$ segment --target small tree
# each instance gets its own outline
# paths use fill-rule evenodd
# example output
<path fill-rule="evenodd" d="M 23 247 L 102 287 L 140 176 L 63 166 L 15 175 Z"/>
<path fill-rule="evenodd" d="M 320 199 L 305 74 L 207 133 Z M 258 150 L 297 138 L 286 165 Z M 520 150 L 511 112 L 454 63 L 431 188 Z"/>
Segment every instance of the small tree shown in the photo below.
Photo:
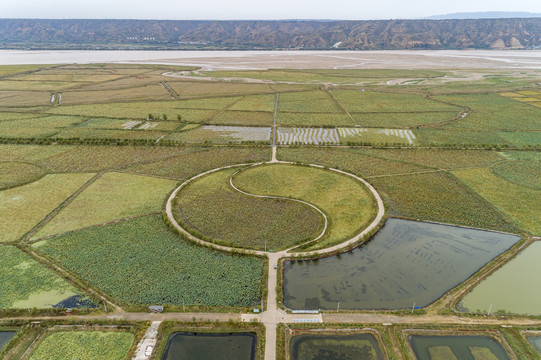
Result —
<path fill-rule="evenodd" d="M 164 113 L 162 116 L 164 121 L 168 120 L 167 119 L 167 114 Z"/>
<path fill-rule="evenodd" d="M 177 114 L 177 119 L 178 121 L 182 121 L 182 115 L 181 114 Z"/>

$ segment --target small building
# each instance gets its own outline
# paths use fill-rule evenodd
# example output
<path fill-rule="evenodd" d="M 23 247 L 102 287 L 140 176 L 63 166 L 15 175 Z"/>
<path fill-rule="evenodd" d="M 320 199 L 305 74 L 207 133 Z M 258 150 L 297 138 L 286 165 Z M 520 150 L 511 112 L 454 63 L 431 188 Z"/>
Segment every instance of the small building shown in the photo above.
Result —
<path fill-rule="evenodd" d="M 164 306 L 149 306 L 149 310 L 153 313 L 162 313 L 164 310 Z"/>

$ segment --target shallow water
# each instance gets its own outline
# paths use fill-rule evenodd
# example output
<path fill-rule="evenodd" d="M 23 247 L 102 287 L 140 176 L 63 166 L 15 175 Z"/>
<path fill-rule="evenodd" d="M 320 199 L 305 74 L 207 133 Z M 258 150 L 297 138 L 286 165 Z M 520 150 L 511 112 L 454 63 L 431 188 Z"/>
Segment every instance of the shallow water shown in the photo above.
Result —
<path fill-rule="evenodd" d="M 289 261 L 284 264 L 284 304 L 291 309 L 345 309 L 400 309 L 426 306 L 442 296 L 445 292 L 461 283 L 492 259 L 509 248 L 521 238 L 519 236 L 451 226 L 395 219 L 389 219 L 381 230 L 367 244 L 348 253 L 314 261 Z"/>
<path fill-rule="evenodd" d="M 16 332 L 4 332 L 0 331 L 0 350 L 6 345 L 7 345 L 14 336 Z"/>
<path fill-rule="evenodd" d="M 535 349 L 541 354 L 541 336 L 528 336 L 526 338 Z"/>
<path fill-rule="evenodd" d="M 339 335 L 321 335 L 305 334 L 292 337 L 289 348 L 290 354 L 292 360 L 345 360 L 349 359 L 366 360 L 383 360 L 384 357 L 379 344 L 375 337 L 371 334 L 365 334 Z"/>
<path fill-rule="evenodd" d="M 497 312 L 501 310 L 508 312 L 520 314 L 541 315 L 541 303 L 539 300 L 541 296 L 541 287 L 537 286 L 532 286 L 536 281 L 529 277 L 533 274 L 537 274 L 541 273 L 541 242 L 534 242 L 513 259 L 488 277 L 478 285 L 459 302 L 458 306 L 459 310 L 469 312 Z"/>
<path fill-rule="evenodd" d="M 193 360 L 253 360 L 255 356 L 256 335 L 252 333 L 214 334 L 190 333 L 177 332 L 170 335 L 162 360 L 188 359 Z"/>
<path fill-rule="evenodd" d="M 451 360 L 456 359 L 460 360 L 491 359 L 506 360 L 510 359 L 503 347 L 493 338 L 486 336 L 427 336 L 415 335 L 409 337 L 410 344 L 418 360 Z M 476 353 L 479 357 L 473 357 Z M 451 352 L 455 355 L 453 359 Z"/>

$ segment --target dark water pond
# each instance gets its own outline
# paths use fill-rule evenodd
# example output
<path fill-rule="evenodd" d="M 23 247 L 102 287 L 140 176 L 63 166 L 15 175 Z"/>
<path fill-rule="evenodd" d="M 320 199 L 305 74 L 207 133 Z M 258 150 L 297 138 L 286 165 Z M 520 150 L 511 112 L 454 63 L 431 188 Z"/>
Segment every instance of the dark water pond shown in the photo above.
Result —
<path fill-rule="evenodd" d="M 345 254 L 317 260 L 303 261 L 289 261 L 284 264 L 284 304 L 290 309 L 337 309 L 339 303 L 340 309 L 400 309 L 426 306 L 442 296 L 445 292 L 461 283 L 492 259 L 509 248 L 519 240 L 519 236 L 479 230 L 462 228 L 452 226 L 395 219 L 389 219 L 381 230 L 365 245 Z"/>
<path fill-rule="evenodd" d="M 6 345 L 7 345 L 14 336 L 17 333 L 15 332 L 6 332 L 0 331 L 0 350 Z"/>
<path fill-rule="evenodd" d="M 379 344 L 375 337 L 371 334 L 363 334 L 341 335 L 319 335 L 305 334 L 292 337 L 290 344 L 290 355 L 292 360 L 348 360 L 352 359 L 361 360 L 383 360 L 384 357 Z"/>
<path fill-rule="evenodd" d="M 202 360 L 253 360 L 255 356 L 255 350 L 257 338 L 255 334 L 251 333 L 214 334 L 177 332 L 170 335 L 162 360 L 174 360 L 179 359 Z"/>
<path fill-rule="evenodd" d="M 534 348 L 540 353 L 541 353 L 541 336 L 528 336 L 527 339 Z M 1 344 L 1 340 L 0 343 Z M 0 347 L 1 349 L 1 346 Z"/>
<path fill-rule="evenodd" d="M 506 360 L 510 359 L 503 347 L 494 339 L 488 336 L 427 336 L 415 335 L 409 337 L 410 344 L 418 360 L 462 360 L 491 359 Z"/>

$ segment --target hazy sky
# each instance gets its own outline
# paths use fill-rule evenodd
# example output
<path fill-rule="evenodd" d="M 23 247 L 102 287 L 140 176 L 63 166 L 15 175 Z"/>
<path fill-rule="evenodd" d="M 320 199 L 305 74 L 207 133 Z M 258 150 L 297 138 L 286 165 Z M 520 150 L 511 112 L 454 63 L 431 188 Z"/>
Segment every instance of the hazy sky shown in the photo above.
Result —
<path fill-rule="evenodd" d="M 382 19 L 411 18 L 459 12 L 498 11 L 514 11 L 541 12 L 541 0 L 462 0 L 444 1 L 422 0 L 264 0 L 129 0 L 0 0 L 0 18 L 16 17 L 21 18 L 107 18 L 158 19 L 274 19 Z"/>

